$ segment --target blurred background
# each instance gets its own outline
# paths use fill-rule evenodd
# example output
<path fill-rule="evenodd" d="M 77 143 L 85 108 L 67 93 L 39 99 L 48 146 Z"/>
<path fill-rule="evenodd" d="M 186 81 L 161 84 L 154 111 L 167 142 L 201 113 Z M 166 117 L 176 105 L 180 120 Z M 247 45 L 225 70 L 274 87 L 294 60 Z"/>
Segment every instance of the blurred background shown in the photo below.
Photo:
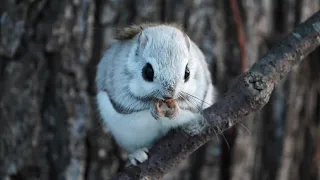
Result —
<path fill-rule="evenodd" d="M 174 22 L 182 24 L 188 34 L 202 49 L 211 67 L 213 81 L 222 95 L 240 73 L 245 71 L 276 43 L 296 26 L 320 9 L 320 0 L 135 0 L 1 0 L 0 11 L 0 169 L 0 180 L 97 180 L 108 179 L 123 169 L 127 164 L 126 153 L 118 147 L 108 133 L 107 129 L 102 127 L 95 107 L 95 77 L 96 65 L 107 47 L 112 41 L 113 29 L 143 22 Z M 320 52 L 318 48 L 287 75 L 275 89 L 269 102 L 261 111 L 251 114 L 221 136 L 213 137 L 211 142 L 202 147 L 191 156 L 169 172 L 163 179 L 170 180 L 290 180 L 320 180 Z"/>

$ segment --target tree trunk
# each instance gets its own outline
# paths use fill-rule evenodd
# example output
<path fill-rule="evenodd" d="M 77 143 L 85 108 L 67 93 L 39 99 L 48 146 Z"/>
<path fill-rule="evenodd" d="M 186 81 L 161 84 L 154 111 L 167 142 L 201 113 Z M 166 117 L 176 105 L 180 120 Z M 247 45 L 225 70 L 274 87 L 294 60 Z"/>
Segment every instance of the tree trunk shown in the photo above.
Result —
<path fill-rule="evenodd" d="M 134 23 L 149 22 L 174 22 L 182 24 L 185 30 L 203 51 L 210 65 L 214 84 L 222 95 L 241 72 L 245 71 L 275 43 L 298 24 L 308 18 L 320 8 L 320 1 L 310 0 L 260 0 L 256 1 L 250 0 L 158 0 L 152 1 L 142 0 L 96 1 L 80 0 L 68 1 L 30 0 L 22 1 L 2 0 L 0 10 L 0 179 L 16 180 L 50 180 L 79 179 L 97 180 L 108 179 L 123 169 L 128 164 L 126 153 L 118 147 L 100 120 L 96 110 L 95 97 L 95 77 L 96 65 L 107 47 L 112 43 L 112 32 L 114 28 L 120 28 Z M 309 56 L 297 67 L 277 86 L 268 104 L 260 112 L 253 114 L 223 134 L 212 137 L 212 141 L 202 147 L 164 177 L 166 180 L 177 179 L 270 180 L 320 179 L 320 50 L 318 49 Z"/>

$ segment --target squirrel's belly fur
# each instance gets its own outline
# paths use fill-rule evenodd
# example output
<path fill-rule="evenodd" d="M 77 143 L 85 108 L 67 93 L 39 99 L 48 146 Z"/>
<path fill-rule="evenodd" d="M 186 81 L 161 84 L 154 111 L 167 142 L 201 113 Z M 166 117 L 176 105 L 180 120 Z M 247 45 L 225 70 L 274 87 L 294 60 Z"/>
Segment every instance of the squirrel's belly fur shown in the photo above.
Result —
<path fill-rule="evenodd" d="M 199 120 L 201 116 L 200 114 L 193 113 L 189 111 L 181 110 L 177 116 L 174 120 L 166 119 L 161 119 L 157 120 L 151 115 L 150 110 L 146 110 L 129 114 L 119 114 L 113 107 L 109 100 L 107 93 L 103 91 L 99 91 L 97 95 L 97 101 L 99 110 L 103 120 L 106 124 L 109 130 L 119 145 L 127 151 L 131 153 L 138 149 L 146 147 L 148 149 L 152 147 L 153 143 L 164 135 L 172 128 L 177 127 L 193 120 Z"/>

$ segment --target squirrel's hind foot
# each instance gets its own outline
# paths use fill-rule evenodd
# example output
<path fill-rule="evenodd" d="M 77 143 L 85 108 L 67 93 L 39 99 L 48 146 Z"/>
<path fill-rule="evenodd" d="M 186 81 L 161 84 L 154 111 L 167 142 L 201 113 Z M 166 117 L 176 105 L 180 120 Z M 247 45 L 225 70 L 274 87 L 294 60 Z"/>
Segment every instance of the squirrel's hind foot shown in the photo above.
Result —
<path fill-rule="evenodd" d="M 142 163 L 148 159 L 148 155 L 147 153 L 149 152 L 147 148 L 141 148 L 143 149 L 139 149 L 134 152 L 129 154 L 128 157 L 132 165 L 136 166 L 139 163 L 137 162 Z"/>

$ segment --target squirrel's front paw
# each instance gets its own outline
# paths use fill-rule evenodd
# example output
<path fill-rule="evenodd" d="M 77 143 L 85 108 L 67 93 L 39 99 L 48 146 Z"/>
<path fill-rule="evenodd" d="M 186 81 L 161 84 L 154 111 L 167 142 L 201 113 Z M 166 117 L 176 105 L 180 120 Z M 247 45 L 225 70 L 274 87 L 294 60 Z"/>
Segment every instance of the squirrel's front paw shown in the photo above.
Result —
<path fill-rule="evenodd" d="M 137 150 L 134 152 L 129 154 L 128 157 L 132 165 L 133 164 L 135 166 L 137 165 L 137 161 L 141 163 L 147 160 L 148 158 L 148 157 L 147 153 L 149 152 L 147 148 L 143 148 L 138 150 Z"/>
<path fill-rule="evenodd" d="M 157 120 L 161 118 L 162 117 L 166 117 L 170 119 L 174 119 L 178 113 L 179 113 L 180 109 L 176 101 L 174 100 L 166 100 L 162 101 L 156 101 L 152 107 L 151 108 L 151 115 Z"/>

